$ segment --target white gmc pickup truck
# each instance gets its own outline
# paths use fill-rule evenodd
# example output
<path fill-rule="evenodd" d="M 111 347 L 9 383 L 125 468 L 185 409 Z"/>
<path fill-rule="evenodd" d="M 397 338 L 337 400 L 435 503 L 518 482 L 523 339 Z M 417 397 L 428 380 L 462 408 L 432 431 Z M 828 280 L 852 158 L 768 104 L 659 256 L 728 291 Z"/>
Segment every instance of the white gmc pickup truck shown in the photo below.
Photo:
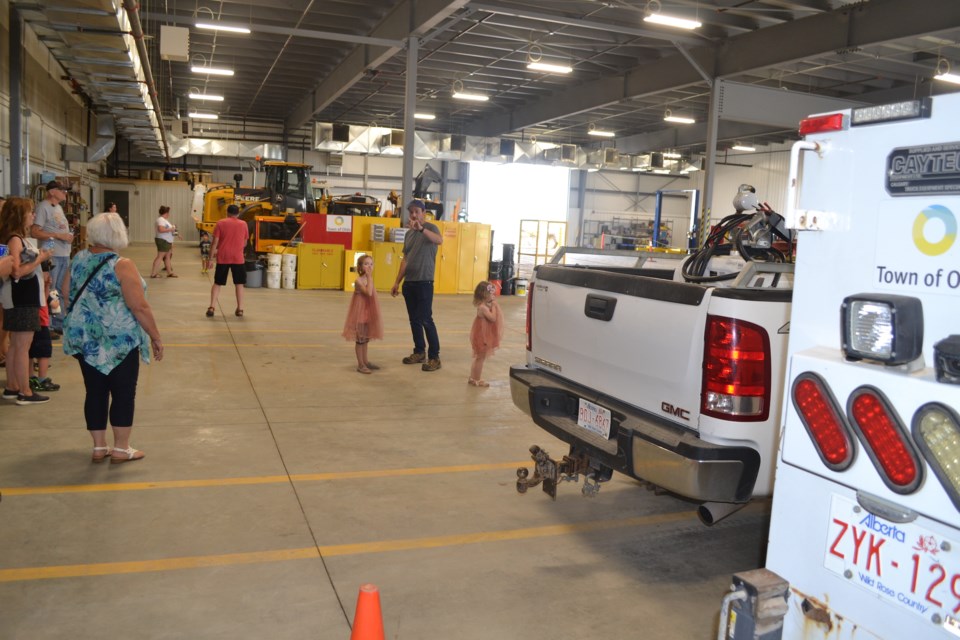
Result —
<path fill-rule="evenodd" d="M 616 471 L 701 503 L 697 513 L 709 525 L 735 511 L 753 497 L 770 496 L 777 449 L 792 287 L 790 248 L 779 252 L 761 232 L 759 242 L 750 242 L 749 220 L 765 221 L 770 210 L 725 218 L 698 253 L 678 261 L 625 250 L 614 255 L 631 260 L 631 266 L 611 266 L 615 259 L 592 250 L 566 249 L 552 263 L 538 267 L 527 294 L 527 363 L 510 368 L 512 401 L 533 419 L 535 424 L 570 445 L 569 454 L 556 461 L 535 444 L 530 450 L 535 464 L 532 474 L 525 468 L 518 469 L 518 492 L 543 482 L 543 490 L 555 499 L 557 482 L 585 477 L 583 493 L 590 496 Z"/>

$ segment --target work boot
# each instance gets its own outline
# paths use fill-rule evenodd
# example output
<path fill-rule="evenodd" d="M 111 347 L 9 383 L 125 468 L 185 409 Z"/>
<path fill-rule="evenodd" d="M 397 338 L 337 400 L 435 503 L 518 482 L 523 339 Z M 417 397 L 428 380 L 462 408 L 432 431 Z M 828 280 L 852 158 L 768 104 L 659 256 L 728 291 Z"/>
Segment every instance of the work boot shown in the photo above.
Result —
<path fill-rule="evenodd" d="M 441 368 L 441 361 L 437 358 L 432 358 L 422 365 L 421 369 L 428 372 L 435 371 Z"/>
<path fill-rule="evenodd" d="M 426 355 L 423 353 L 414 352 L 409 356 L 403 358 L 403 364 L 413 364 L 424 363 L 426 360 Z"/>

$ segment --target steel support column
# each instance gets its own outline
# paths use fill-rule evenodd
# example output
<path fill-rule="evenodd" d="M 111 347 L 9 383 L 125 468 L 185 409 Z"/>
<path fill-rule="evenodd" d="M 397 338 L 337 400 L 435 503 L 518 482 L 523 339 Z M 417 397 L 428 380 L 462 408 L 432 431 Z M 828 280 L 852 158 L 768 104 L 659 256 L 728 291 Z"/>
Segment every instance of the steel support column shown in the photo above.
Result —
<path fill-rule="evenodd" d="M 712 202 L 713 182 L 715 174 L 719 119 L 720 108 L 724 83 L 717 78 L 711 88 L 711 98 L 707 126 L 706 156 L 704 172 L 702 210 L 700 217 L 698 246 L 702 246 L 702 241 L 705 237 L 705 230 L 709 229 L 709 222 L 712 212 Z"/>
<path fill-rule="evenodd" d="M 404 142 L 402 167 L 401 214 L 401 219 L 405 225 L 407 219 L 406 205 L 411 200 L 414 179 L 413 172 L 415 132 L 415 122 L 417 75 L 418 41 L 416 36 L 409 36 L 407 40 L 406 80 L 405 89 L 404 120 Z"/>
<path fill-rule="evenodd" d="M 10 188 L 13 195 L 23 196 L 27 195 L 22 166 L 23 156 L 22 133 L 22 52 L 23 48 L 22 39 L 23 23 L 19 12 L 12 2 L 9 7 L 9 41 L 8 46 L 9 58 L 9 94 L 10 98 L 9 117 L 10 147 L 10 163 L 11 171 Z"/>

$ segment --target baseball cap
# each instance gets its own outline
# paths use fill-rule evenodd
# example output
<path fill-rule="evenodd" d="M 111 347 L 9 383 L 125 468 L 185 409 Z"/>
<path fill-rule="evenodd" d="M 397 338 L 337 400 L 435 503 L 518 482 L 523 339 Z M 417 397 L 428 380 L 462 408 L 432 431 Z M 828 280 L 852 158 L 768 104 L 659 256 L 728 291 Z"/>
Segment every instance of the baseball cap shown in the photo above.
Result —
<path fill-rule="evenodd" d="M 56 189 L 63 191 L 67 190 L 57 181 L 53 180 L 46 184 L 46 190 L 48 191 Z"/>
<path fill-rule="evenodd" d="M 411 208 L 416 207 L 422 210 L 425 210 L 425 206 L 423 201 L 418 199 L 414 199 L 407 205 L 407 209 Z"/>

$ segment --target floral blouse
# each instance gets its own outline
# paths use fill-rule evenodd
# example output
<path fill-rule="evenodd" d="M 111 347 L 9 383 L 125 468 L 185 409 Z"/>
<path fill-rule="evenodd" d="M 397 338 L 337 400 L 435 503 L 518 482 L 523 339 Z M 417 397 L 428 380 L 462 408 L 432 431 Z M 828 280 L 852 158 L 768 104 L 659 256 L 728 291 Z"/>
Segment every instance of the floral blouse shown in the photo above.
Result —
<path fill-rule="evenodd" d="M 97 254 L 85 250 L 78 253 L 71 261 L 70 284 L 70 299 L 74 306 L 64 319 L 63 328 L 64 352 L 68 355 L 79 355 L 91 366 L 107 376 L 133 349 L 139 349 L 142 361 L 150 363 L 150 345 L 149 338 L 125 302 L 115 268 L 118 256 L 113 252 Z M 110 261 L 96 273 L 78 299 L 76 294 L 90 274 L 102 261 Z M 146 289 L 145 282 L 141 279 L 141 284 Z"/>

